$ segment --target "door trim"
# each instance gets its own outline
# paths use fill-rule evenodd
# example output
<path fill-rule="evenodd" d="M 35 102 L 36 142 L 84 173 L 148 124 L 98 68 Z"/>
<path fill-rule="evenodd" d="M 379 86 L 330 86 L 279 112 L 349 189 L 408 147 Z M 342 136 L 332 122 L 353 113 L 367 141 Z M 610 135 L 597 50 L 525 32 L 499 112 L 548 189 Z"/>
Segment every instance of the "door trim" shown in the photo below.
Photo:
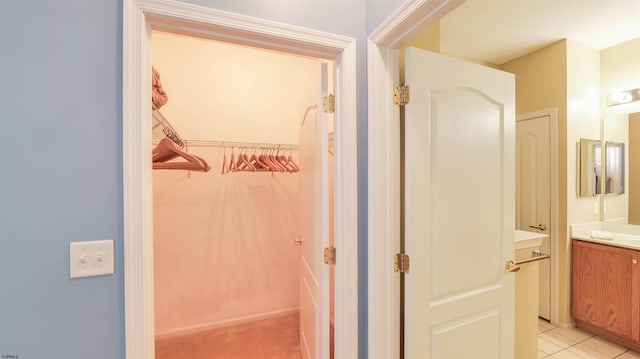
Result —
<path fill-rule="evenodd" d="M 369 36 L 367 46 L 368 82 L 368 238 L 368 358 L 398 358 L 400 354 L 400 276 L 394 272 L 392 255 L 399 252 L 400 231 L 400 141 L 399 108 L 392 103 L 391 99 L 393 86 L 399 85 L 399 48 L 419 33 L 438 21 L 452 10 L 464 2 L 464 0 L 407 0 Z"/>
<path fill-rule="evenodd" d="M 252 46 L 334 60 L 336 70 L 336 87 L 335 175 L 335 245 L 339 254 L 339 263 L 336 267 L 335 290 L 335 315 L 340 319 L 335 326 L 335 355 L 339 358 L 358 358 L 358 297 L 357 216 L 357 179 L 356 46 L 355 39 L 230 13 L 204 7 L 168 0 L 123 0 L 123 129 L 124 293 L 125 347 L 126 358 L 135 359 L 142 358 L 151 359 L 155 357 L 154 329 L 153 242 L 153 208 L 151 154 L 151 29 L 154 28 Z"/>
<path fill-rule="evenodd" d="M 549 126 L 550 162 L 549 160 L 550 172 L 550 238 L 552 239 L 550 249 L 550 270 L 551 274 L 550 287 L 550 320 L 553 325 L 558 324 L 558 294 L 557 287 L 559 279 L 558 276 L 558 263 L 557 256 L 559 252 L 558 235 L 558 208 L 559 204 L 558 191 L 558 133 L 557 108 L 551 108 L 520 115 L 516 116 L 516 122 L 534 119 L 541 117 L 549 116 L 550 120 Z"/>

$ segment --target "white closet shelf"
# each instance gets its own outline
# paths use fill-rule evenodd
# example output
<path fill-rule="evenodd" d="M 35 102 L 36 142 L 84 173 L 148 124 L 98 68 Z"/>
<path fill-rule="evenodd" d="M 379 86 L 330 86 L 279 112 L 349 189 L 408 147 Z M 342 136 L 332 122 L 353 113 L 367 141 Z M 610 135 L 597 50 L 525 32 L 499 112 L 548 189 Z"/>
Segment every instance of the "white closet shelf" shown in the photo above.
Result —
<path fill-rule="evenodd" d="M 152 135 L 155 143 L 157 144 L 163 138 L 168 138 L 179 146 L 183 148 L 185 145 L 184 140 L 178 134 L 166 118 L 162 115 L 160 111 L 155 108 L 152 112 Z"/>
<path fill-rule="evenodd" d="M 153 143 L 155 146 L 164 138 L 168 138 L 182 148 L 191 147 L 218 147 L 222 148 L 227 147 L 231 147 L 251 149 L 270 149 L 297 150 L 300 146 L 293 144 L 280 144 L 270 143 L 248 142 L 219 141 L 205 140 L 185 140 L 179 135 L 159 110 L 155 109 L 152 111 L 153 117 L 152 129 Z"/>

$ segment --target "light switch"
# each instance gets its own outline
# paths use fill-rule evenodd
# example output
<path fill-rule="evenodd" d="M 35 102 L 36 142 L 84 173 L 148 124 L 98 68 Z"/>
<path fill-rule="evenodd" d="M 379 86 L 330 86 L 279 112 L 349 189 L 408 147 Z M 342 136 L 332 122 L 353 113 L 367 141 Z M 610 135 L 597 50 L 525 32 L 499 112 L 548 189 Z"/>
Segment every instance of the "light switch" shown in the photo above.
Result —
<path fill-rule="evenodd" d="M 103 275 L 114 274 L 114 245 L 113 240 L 98 240 L 96 241 L 70 242 L 70 278 L 74 278 Z"/>

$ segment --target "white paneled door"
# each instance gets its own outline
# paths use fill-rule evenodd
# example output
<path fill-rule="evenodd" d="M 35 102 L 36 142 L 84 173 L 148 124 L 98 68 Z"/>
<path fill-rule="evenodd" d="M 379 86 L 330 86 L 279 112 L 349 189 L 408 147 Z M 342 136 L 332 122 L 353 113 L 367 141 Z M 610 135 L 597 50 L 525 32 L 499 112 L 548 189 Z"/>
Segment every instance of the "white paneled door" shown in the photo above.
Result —
<path fill-rule="evenodd" d="M 318 104 L 308 107 L 301 124 L 300 139 L 300 182 L 301 225 L 300 290 L 300 351 L 303 359 L 320 359 L 329 358 L 329 266 L 323 262 L 323 249 L 329 246 L 329 228 L 328 127 L 328 120 Z M 318 102 L 327 92 L 327 64 L 322 64 L 314 83 L 318 83 Z"/>
<path fill-rule="evenodd" d="M 405 248 L 411 260 L 410 273 L 405 275 L 405 358 L 468 358 L 481 359 L 514 358 L 514 273 L 505 271 L 505 263 L 514 258 L 515 197 L 514 133 L 515 129 L 515 80 L 512 74 L 409 47 L 405 54 L 405 80 L 410 89 L 410 100 L 405 109 Z"/>
<path fill-rule="evenodd" d="M 550 223 L 551 217 L 550 198 L 550 115 L 545 115 L 539 117 L 518 121 L 516 127 L 516 229 L 544 233 L 550 237 L 544 238 L 540 247 L 540 251 L 547 254 L 551 253 L 551 240 Z M 540 277 L 539 282 L 539 316 L 548 320 L 551 319 L 551 297 L 550 292 L 551 286 L 550 261 L 546 260 L 539 262 Z"/>

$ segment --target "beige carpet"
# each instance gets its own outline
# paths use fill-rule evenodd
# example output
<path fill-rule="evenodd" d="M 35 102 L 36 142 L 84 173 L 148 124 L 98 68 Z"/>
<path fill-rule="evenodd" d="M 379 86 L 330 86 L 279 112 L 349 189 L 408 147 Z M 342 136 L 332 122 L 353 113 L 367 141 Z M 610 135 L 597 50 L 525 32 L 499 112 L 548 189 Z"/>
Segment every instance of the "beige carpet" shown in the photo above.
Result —
<path fill-rule="evenodd" d="M 204 331 L 178 337 L 156 340 L 156 359 L 206 359 L 210 358 L 223 359 L 300 359 L 299 342 L 299 319 L 298 312 L 282 316 L 219 329 Z"/>

